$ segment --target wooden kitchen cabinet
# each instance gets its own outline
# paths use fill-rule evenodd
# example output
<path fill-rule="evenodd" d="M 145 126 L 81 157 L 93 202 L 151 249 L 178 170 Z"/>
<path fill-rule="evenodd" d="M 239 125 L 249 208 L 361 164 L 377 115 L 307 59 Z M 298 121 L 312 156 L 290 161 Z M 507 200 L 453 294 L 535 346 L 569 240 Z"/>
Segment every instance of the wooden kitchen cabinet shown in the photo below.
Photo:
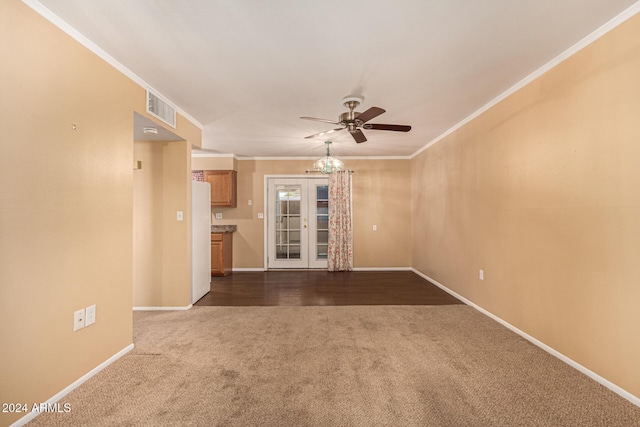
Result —
<path fill-rule="evenodd" d="M 232 233 L 211 233 L 211 276 L 226 276 L 232 273 Z"/>
<path fill-rule="evenodd" d="M 210 184 L 211 188 L 211 206 L 216 207 L 237 207 L 237 172 L 233 170 L 206 170 L 204 173 L 204 180 Z"/>

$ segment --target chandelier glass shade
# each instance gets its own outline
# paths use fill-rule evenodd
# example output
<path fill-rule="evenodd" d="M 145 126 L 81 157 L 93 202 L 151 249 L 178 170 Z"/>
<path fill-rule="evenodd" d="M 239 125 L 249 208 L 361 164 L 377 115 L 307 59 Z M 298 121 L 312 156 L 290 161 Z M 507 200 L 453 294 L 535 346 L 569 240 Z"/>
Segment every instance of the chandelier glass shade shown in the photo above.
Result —
<path fill-rule="evenodd" d="M 331 141 L 326 141 L 325 144 L 327 148 L 325 157 L 319 159 L 313 163 L 313 171 L 320 172 L 326 174 L 330 174 L 337 171 L 344 171 L 344 163 L 338 159 L 331 156 L 330 147 Z"/>

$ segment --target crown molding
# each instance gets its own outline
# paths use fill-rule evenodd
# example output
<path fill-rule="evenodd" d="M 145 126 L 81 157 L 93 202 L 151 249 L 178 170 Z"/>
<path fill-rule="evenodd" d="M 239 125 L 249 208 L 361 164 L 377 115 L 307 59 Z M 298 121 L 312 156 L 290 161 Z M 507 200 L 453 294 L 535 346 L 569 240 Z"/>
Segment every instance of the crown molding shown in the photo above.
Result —
<path fill-rule="evenodd" d="M 36 0 L 22 0 L 25 4 L 54 25 L 120 72 L 140 86 L 144 89 L 149 89 L 162 97 L 175 107 L 177 112 L 197 126 L 202 131 L 203 125 L 168 98 L 118 61 L 62 19 Z"/>
<path fill-rule="evenodd" d="M 233 159 L 239 160 L 239 159 L 236 155 L 232 154 L 211 153 L 193 153 L 192 151 L 191 157 L 206 158 L 235 158 Z"/>
<path fill-rule="evenodd" d="M 249 160 L 272 161 L 284 161 L 303 160 L 307 160 L 314 161 L 320 158 L 324 157 L 324 155 L 320 155 L 316 156 L 292 157 L 270 157 L 266 156 L 246 157 L 235 157 L 239 161 Z M 412 158 L 409 156 L 344 156 L 336 155 L 335 157 L 341 160 L 409 160 Z"/>
<path fill-rule="evenodd" d="M 601 26 L 578 42 L 532 73 L 464 119 L 425 145 L 408 157 L 413 158 L 470 122 L 497 104 L 569 58 L 640 12 L 640 0 Z"/>

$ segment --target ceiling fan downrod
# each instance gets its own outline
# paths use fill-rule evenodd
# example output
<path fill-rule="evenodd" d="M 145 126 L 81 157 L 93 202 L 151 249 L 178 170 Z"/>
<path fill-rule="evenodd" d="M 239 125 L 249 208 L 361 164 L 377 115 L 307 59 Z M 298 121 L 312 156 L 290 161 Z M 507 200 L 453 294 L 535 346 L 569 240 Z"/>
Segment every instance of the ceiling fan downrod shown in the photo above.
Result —
<path fill-rule="evenodd" d="M 356 112 L 355 109 L 359 106 L 363 99 L 358 97 L 346 97 L 342 99 L 343 105 L 349 109 L 349 111 L 341 114 L 339 117 L 339 122 L 344 122 L 347 126 L 348 131 L 352 133 L 356 132 L 358 126 L 356 117 L 362 113 Z"/>

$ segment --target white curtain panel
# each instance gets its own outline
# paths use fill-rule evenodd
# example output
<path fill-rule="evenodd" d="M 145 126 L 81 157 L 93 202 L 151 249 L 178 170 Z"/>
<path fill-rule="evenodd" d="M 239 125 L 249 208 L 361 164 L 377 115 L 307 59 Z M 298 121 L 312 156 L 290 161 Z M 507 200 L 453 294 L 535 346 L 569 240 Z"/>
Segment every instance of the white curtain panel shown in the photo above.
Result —
<path fill-rule="evenodd" d="M 351 216 L 351 174 L 347 171 L 341 171 L 330 174 L 329 179 L 329 226 L 328 249 L 328 271 L 351 271 L 353 268 L 353 244 Z"/>

